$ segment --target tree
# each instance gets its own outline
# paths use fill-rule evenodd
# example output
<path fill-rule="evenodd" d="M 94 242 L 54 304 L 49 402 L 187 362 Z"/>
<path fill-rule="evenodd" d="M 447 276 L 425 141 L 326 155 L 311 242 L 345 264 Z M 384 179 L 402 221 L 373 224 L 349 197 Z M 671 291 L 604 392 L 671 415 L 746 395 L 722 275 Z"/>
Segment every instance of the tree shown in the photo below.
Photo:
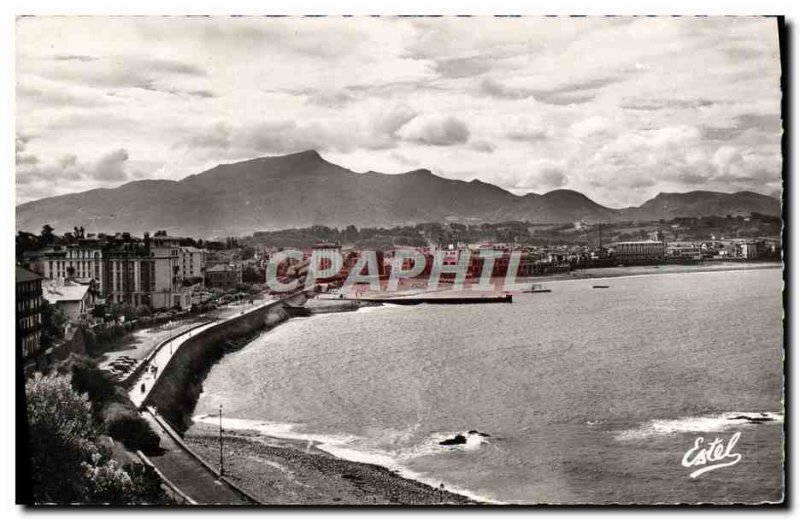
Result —
<path fill-rule="evenodd" d="M 256 284 L 265 283 L 265 275 L 261 272 L 253 267 L 248 266 L 243 270 L 242 275 L 242 282 L 246 284 Z"/>
<path fill-rule="evenodd" d="M 55 242 L 54 228 L 48 224 L 45 224 L 42 228 L 40 235 L 40 239 L 41 243 L 45 245 L 49 245 Z"/>
<path fill-rule="evenodd" d="M 41 249 L 40 239 L 37 235 L 19 230 L 15 241 L 16 245 L 16 254 L 18 260 L 22 260 L 23 253 L 30 251 L 35 251 Z"/>
<path fill-rule="evenodd" d="M 46 300 L 42 298 L 40 309 L 42 324 L 41 340 L 42 348 L 46 349 L 53 345 L 55 341 L 63 337 L 64 329 L 68 320 L 62 309 L 50 303 Z"/>
<path fill-rule="evenodd" d="M 126 303 L 111 303 L 106 305 L 106 315 L 110 318 L 114 320 L 120 317 L 124 317 L 126 321 L 134 320 L 137 316 L 137 309 L 131 305 Z"/>

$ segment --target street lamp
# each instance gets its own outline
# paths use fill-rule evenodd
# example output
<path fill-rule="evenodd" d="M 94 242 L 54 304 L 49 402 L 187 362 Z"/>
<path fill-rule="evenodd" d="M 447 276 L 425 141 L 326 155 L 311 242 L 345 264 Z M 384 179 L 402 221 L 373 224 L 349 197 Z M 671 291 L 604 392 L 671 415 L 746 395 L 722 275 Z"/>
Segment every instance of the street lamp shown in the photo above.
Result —
<path fill-rule="evenodd" d="M 222 411 L 223 407 L 220 403 L 219 412 L 219 474 L 222 478 L 224 469 L 223 462 L 223 439 L 222 435 L 223 433 L 222 422 Z"/>

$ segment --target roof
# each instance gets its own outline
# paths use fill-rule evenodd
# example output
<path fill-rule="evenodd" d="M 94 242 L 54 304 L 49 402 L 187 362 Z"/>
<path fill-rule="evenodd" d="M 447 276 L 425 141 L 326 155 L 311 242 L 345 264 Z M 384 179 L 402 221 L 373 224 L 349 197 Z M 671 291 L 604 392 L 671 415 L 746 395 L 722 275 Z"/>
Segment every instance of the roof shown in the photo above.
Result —
<path fill-rule="evenodd" d="M 221 272 L 234 271 L 238 270 L 236 267 L 225 264 L 216 264 L 206 269 L 206 273 L 211 272 Z"/>
<path fill-rule="evenodd" d="M 43 296 L 47 301 L 54 304 L 60 301 L 79 301 L 84 298 L 89 289 L 89 286 L 76 284 L 66 285 L 59 285 L 49 284 L 44 287 Z"/>
<path fill-rule="evenodd" d="M 185 246 L 181 248 L 184 252 L 195 253 L 203 253 L 206 251 L 192 246 Z"/>
<path fill-rule="evenodd" d="M 652 244 L 656 244 L 661 245 L 664 243 L 660 241 L 648 240 L 643 240 L 641 241 L 626 241 L 614 242 L 609 245 L 627 245 Z"/>
<path fill-rule="evenodd" d="M 18 266 L 16 268 L 16 283 L 26 282 L 31 281 L 39 280 L 43 278 L 42 276 L 38 274 Z"/>

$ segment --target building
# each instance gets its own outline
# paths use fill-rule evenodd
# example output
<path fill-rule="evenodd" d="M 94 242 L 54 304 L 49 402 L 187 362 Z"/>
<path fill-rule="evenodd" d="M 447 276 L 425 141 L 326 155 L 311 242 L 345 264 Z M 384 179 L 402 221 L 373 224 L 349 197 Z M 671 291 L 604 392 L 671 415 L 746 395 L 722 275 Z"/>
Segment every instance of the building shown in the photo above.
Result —
<path fill-rule="evenodd" d="M 673 242 L 666 245 L 666 256 L 670 258 L 679 259 L 701 260 L 703 256 L 703 250 L 701 245 L 688 242 Z"/>
<path fill-rule="evenodd" d="M 48 280 L 87 279 L 102 280 L 103 268 L 103 247 L 98 239 L 84 239 L 75 244 L 67 246 L 54 246 L 41 252 L 36 260 L 31 265 Z"/>
<path fill-rule="evenodd" d="M 242 271 L 241 266 L 236 263 L 230 263 L 226 264 L 218 264 L 207 268 L 205 274 L 205 281 L 206 287 L 227 290 L 233 289 L 242 283 Z"/>
<path fill-rule="evenodd" d="M 90 320 L 91 313 L 94 307 L 94 295 L 89 285 L 84 285 L 72 282 L 67 282 L 63 284 L 56 282 L 43 285 L 43 296 L 48 302 L 62 311 L 67 319 L 73 324 L 80 323 L 84 323 Z"/>
<path fill-rule="evenodd" d="M 637 263 L 657 261 L 663 260 L 665 256 L 665 246 L 664 242 L 651 240 L 641 241 L 619 242 L 612 244 L 615 259 L 620 262 L 625 263 Z"/>
<path fill-rule="evenodd" d="M 110 236 L 102 235 L 98 237 L 81 238 L 72 244 L 53 247 L 42 251 L 34 263 L 40 270 L 45 279 L 63 283 L 67 281 L 94 281 L 99 296 L 107 303 L 122 303 L 135 306 L 146 305 L 156 309 L 175 307 L 186 308 L 191 307 L 191 299 L 187 289 L 183 288 L 182 253 L 178 238 L 164 235 L 150 237 L 147 233 L 142 240 L 125 232 Z M 195 262 L 188 262 L 193 267 Z"/>
<path fill-rule="evenodd" d="M 38 358 L 41 352 L 41 331 L 42 327 L 41 312 L 42 290 L 42 277 L 38 274 L 16 266 L 16 349 L 21 353 L 25 370 L 39 365 Z"/>
<path fill-rule="evenodd" d="M 740 255 L 742 258 L 749 259 L 758 258 L 758 248 L 755 242 L 745 242 L 740 245 Z"/>
<path fill-rule="evenodd" d="M 206 254 L 205 250 L 200 249 L 193 247 L 181 247 L 181 253 L 180 274 L 183 280 L 196 281 L 203 282 L 205 271 L 205 260 Z"/>

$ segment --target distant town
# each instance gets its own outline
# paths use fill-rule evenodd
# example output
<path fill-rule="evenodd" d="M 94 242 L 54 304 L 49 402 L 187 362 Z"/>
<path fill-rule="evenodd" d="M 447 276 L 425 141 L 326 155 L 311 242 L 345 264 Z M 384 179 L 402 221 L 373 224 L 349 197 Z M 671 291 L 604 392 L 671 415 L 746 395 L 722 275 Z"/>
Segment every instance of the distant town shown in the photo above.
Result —
<path fill-rule="evenodd" d="M 164 229 L 136 237 L 128 233 L 92 233 L 78 227 L 59 235 L 48 225 L 38 234 L 20 231 L 16 238 L 18 317 L 18 338 L 27 370 L 43 369 L 75 350 L 75 341 L 86 344 L 85 331 L 95 338 L 109 328 L 138 322 L 153 323 L 192 313 L 205 312 L 231 302 L 246 300 L 269 290 L 264 276 L 271 257 L 286 248 L 303 250 L 303 260 L 290 259 L 278 267 L 281 280 L 303 280 L 315 251 L 333 250 L 342 255 L 342 271 L 322 281 L 335 288 L 356 264 L 361 250 L 377 251 L 379 277 L 384 279 L 390 275 L 396 250 L 415 250 L 426 259 L 420 276 L 430 275 L 438 251 L 445 264 L 454 263 L 457 255 L 470 254 L 467 278 L 478 278 L 484 266 L 480 251 L 490 249 L 498 252 L 491 276 L 506 276 L 512 251 L 520 257 L 516 277 L 525 278 L 599 267 L 731 261 L 781 260 L 781 218 L 754 213 L 746 216 L 678 218 L 667 221 L 603 224 L 582 222 L 539 225 L 523 222 L 489 223 L 471 225 L 456 223 L 429 223 L 390 228 L 332 228 L 324 226 L 255 233 L 250 236 L 210 240 L 171 236 Z"/>

